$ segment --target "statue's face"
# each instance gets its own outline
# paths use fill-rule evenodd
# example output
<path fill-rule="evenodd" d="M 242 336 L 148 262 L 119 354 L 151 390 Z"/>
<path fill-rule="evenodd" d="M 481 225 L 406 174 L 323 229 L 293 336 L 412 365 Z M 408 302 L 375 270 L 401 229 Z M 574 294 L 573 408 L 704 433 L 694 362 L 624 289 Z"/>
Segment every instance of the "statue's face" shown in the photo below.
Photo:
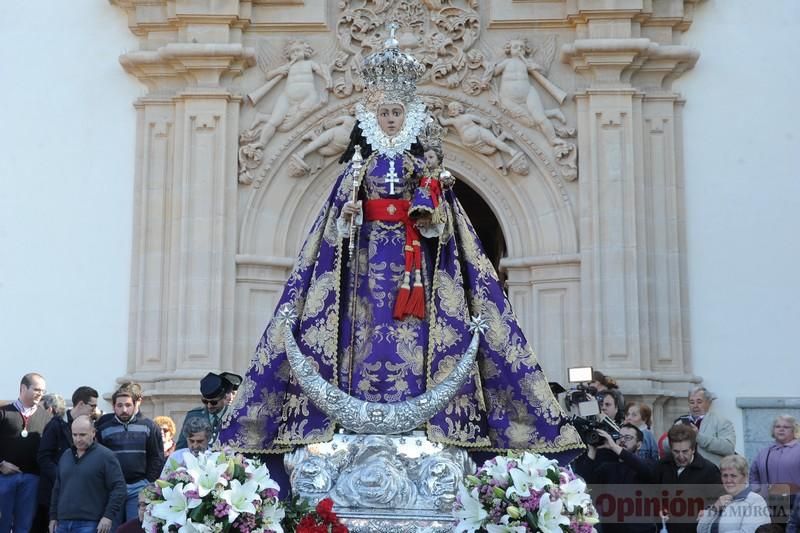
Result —
<path fill-rule="evenodd" d="M 404 123 L 405 115 L 405 109 L 400 103 L 387 103 L 379 106 L 377 110 L 377 117 L 379 125 L 385 134 L 389 136 L 394 136 L 401 130 Z"/>
<path fill-rule="evenodd" d="M 454 117 L 458 116 L 463 113 L 464 110 L 462 105 L 457 102 L 451 102 L 448 106 L 448 113 L 450 117 Z"/>
<path fill-rule="evenodd" d="M 510 51 L 512 56 L 524 55 L 525 51 L 525 45 L 522 41 L 516 40 L 512 40 L 510 43 Z"/>
<path fill-rule="evenodd" d="M 305 46 L 301 44 L 297 44 L 292 46 L 289 53 L 290 59 L 294 61 L 305 59 L 306 54 L 305 53 Z"/>
<path fill-rule="evenodd" d="M 437 166 L 439 162 L 438 158 L 438 154 L 433 150 L 428 150 L 424 152 L 424 157 L 426 165 L 430 168 L 433 168 Z"/>

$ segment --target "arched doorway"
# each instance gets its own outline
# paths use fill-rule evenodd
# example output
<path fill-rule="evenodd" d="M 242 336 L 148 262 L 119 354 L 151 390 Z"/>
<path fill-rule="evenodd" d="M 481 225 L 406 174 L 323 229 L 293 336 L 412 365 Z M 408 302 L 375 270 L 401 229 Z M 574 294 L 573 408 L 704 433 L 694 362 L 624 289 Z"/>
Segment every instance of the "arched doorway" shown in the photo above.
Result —
<path fill-rule="evenodd" d="M 486 201 L 473 189 L 461 180 L 457 180 L 454 186 L 454 191 L 475 229 L 487 255 L 498 273 L 501 283 L 505 287 L 505 275 L 500 269 L 500 261 L 506 254 L 506 242 L 499 221 Z"/>

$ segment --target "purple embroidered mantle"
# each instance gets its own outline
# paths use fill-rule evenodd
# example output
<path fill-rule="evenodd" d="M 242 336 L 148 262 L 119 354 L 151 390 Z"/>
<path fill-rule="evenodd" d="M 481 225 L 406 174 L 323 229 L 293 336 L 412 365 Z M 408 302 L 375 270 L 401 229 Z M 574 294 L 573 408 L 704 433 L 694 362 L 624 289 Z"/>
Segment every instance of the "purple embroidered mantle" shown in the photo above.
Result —
<path fill-rule="evenodd" d="M 396 295 L 403 278 L 406 230 L 403 222 L 365 221 L 359 228 L 355 261 L 348 261 L 347 240 L 340 238 L 337 223 L 342 206 L 351 196 L 352 179 L 349 166 L 338 179 L 316 220 L 289 277 L 276 311 L 288 307 L 298 315 L 293 331 L 303 353 L 314 360 L 321 375 L 355 397 L 368 401 L 396 402 L 421 394 L 426 388 L 444 380 L 469 345 L 468 316 L 482 314 L 490 328 L 481 340 L 476 371 L 451 404 L 426 424 L 429 440 L 485 451 L 520 449 L 552 454 L 583 448 L 577 432 L 567 423 L 532 350 L 521 331 L 491 263 L 483 251 L 474 230 L 451 190 L 446 190 L 440 207 L 446 216 L 443 232 L 438 239 L 422 239 L 423 278 L 426 298 L 424 319 L 409 317 L 396 321 L 392 316 Z M 331 440 L 336 425 L 310 402 L 291 375 L 277 321 L 273 317 L 259 343 L 219 442 L 245 452 L 278 453 L 299 445 Z M 427 191 L 418 188 L 421 172 L 420 162 L 407 155 L 392 160 L 374 155 L 365 161 L 366 170 L 359 192 L 360 199 L 393 198 L 412 200 L 412 206 L 429 200 Z M 389 172 L 392 163 L 398 178 Z"/>

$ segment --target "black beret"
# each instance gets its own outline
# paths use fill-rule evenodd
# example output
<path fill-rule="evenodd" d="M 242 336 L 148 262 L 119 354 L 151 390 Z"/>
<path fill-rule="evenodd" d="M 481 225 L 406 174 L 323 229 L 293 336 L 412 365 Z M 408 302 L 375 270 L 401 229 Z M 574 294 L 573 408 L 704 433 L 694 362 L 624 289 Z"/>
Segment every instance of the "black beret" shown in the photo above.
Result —
<path fill-rule="evenodd" d="M 227 391 L 229 386 L 228 382 L 219 375 L 210 371 L 209 373 L 200 380 L 200 390 L 202 397 L 212 399 L 220 397 Z"/>
<path fill-rule="evenodd" d="M 234 373 L 228 372 L 223 372 L 219 374 L 223 380 L 227 381 L 229 385 L 231 390 L 237 391 L 243 380 L 242 376 Z"/>

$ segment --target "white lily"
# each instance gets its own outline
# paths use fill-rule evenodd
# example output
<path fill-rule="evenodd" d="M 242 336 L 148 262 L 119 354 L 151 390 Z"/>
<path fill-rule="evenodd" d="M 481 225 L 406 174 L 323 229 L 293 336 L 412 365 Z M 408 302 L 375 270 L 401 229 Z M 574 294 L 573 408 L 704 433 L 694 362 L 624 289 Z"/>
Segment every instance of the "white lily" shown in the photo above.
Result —
<path fill-rule="evenodd" d="M 548 478 L 542 475 L 536 470 L 532 470 L 516 468 L 513 468 L 509 473 L 512 479 L 513 485 L 506 490 L 506 497 L 509 498 L 515 494 L 521 497 L 529 497 L 532 489 L 539 491 L 548 485 L 552 483 Z"/>
<path fill-rule="evenodd" d="M 245 472 L 248 476 L 250 480 L 257 483 L 259 492 L 268 489 L 273 489 L 277 491 L 280 489 L 279 485 L 270 477 L 270 473 L 266 466 L 262 464 L 258 468 L 254 468 L 253 464 L 249 463 L 245 468 Z"/>
<path fill-rule="evenodd" d="M 562 533 L 561 525 L 569 526 L 570 523 L 569 518 L 562 514 L 563 508 L 563 502 L 558 499 L 551 501 L 549 493 L 544 493 L 541 498 L 539 504 L 539 509 L 537 515 L 537 523 L 542 533 Z"/>
<path fill-rule="evenodd" d="M 265 505 L 262 512 L 263 528 L 265 530 L 271 530 L 277 533 L 283 533 L 281 522 L 285 516 L 285 510 L 282 506 L 276 505 Z"/>
<path fill-rule="evenodd" d="M 467 533 L 475 532 L 483 526 L 483 522 L 489 517 L 488 513 L 482 506 L 478 498 L 478 491 L 475 487 L 470 493 L 463 485 L 459 487 L 459 498 L 462 508 L 453 511 L 454 516 L 459 520 L 453 530 L 456 533 L 462 532 Z"/>
<path fill-rule="evenodd" d="M 515 526 L 510 526 L 509 523 L 510 518 L 508 515 L 504 515 L 501 520 L 501 524 L 488 524 L 484 526 L 487 532 L 488 533 L 527 533 L 527 526 L 523 525 Z"/>
<path fill-rule="evenodd" d="M 220 456 L 222 456 L 222 453 L 217 451 L 218 452 L 212 452 L 207 450 L 203 455 L 205 456 L 207 462 L 214 464 L 218 463 L 219 461 Z"/>
<path fill-rule="evenodd" d="M 494 465 L 491 460 L 484 463 L 484 468 L 489 475 L 495 480 L 500 481 L 506 481 L 509 474 L 509 458 L 504 456 L 498 456 L 494 459 L 495 463 Z"/>
<path fill-rule="evenodd" d="M 184 458 L 186 465 L 186 471 L 191 475 L 194 482 L 197 486 L 198 493 L 201 498 L 204 497 L 214 490 L 217 485 L 227 486 L 228 482 L 222 475 L 227 469 L 228 465 L 225 463 L 217 465 L 215 461 L 211 461 L 211 456 L 202 455 L 197 457 L 191 454 L 185 454 Z"/>
<path fill-rule="evenodd" d="M 166 526 L 173 525 L 178 525 L 183 526 L 186 522 L 188 512 L 202 503 L 200 499 L 187 499 L 185 493 L 196 489 L 193 484 L 184 485 L 180 483 L 172 487 L 166 487 L 162 488 L 162 496 L 165 500 L 154 505 L 151 512 L 153 517 L 159 518 L 166 521 Z"/>
<path fill-rule="evenodd" d="M 519 466 L 521 469 L 539 473 L 540 475 L 544 475 L 549 468 L 558 468 L 558 463 L 557 461 L 538 454 L 534 454 L 529 452 L 525 452 L 519 461 Z"/>
<path fill-rule="evenodd" d="M 220 496 L 229 506 L 228 517 L 229 523 L 233 523 L 240 514 L 244 513 L 255 514 L 256 510 L 253 501 L 262 501 L 257 492 L 258 484 L 251 480 L 243 484 L 235 479 L 230 482 L 230 489 L 222 491 Z"/>
<path fill-rule="evenodd" d="M 564 505 L 569 512 L 573 512 L 576 506 L 579 506 L 584 508 L 591 503 L 591 498 L 586 492 L 586 484 L 582 479 L 576 478 L 560 486 L 562 494 L 562 498 Z"/>
<path fill-rule="evenodd" d="M 178 533 L 210 533 L 214 530 L 211 527 L 203 523 L 196 523 L 189 519 L 188 518 L 185 525 L 181 527 L 178 531 Z"/>
<path fill-rule="evenodd" d="M 152 507 L 156 504 L 151 504 L 144 514 L 142 522 L 142 529 L 147 532 L 158 531 L 162 525 L 152 514 Z"/>

